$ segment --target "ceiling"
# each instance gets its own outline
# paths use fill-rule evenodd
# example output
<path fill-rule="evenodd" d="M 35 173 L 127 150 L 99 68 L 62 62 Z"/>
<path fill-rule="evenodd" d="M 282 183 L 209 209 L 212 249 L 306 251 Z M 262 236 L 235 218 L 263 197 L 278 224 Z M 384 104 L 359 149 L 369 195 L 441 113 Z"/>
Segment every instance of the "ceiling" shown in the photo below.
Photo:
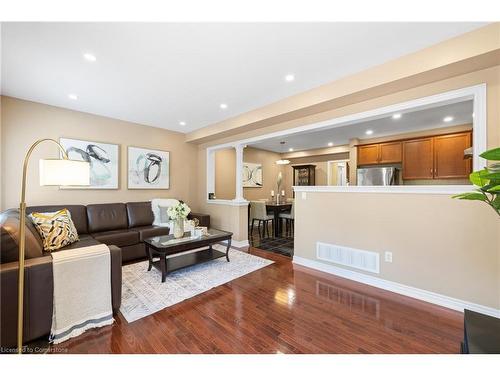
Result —
<path fill-rule="evenodd" d="M 442 23 L 149 23 L 2 23 L 1 92 L 5 95 L 186 133 L 226 119 L 418 50 L 482 26 L 485 23 Z M 82 57 L 87 52 L 96 57 L 96 61 L 91 62 Z M 296 79 L 288 83 L 285 79 L 286 74 L 293 74 Z M 69 94 L 76 94 L 77 100 L 69 99 Z M 226 109 L 219 108 L 222 103 L 228 104 Z"/>
<path fill-rule="evenodd" d="M 439 106 L 422 110 L 401 112 L 401 117 L 393 120 L 392 115 L 367 121 L 361 121 L 344 126 L 296 134 L 284 137 L 268 139 L 249 145 L 256 148 L 280 153 L 289 152 L 289 148 L 293 148 L 293 151 L 302 151 L 328 147 L 328 143 L 332 142 L 334 146 L 344 145 L 348 144 L 350 139 L 357 138 L 364 140 L 368 139 L 431 129 L 441 128 L 472 123 L 473 100 Z M 451 121 L 444 123 L 443 119 L 448 116 L 454 117 Z M 367 135 L 366 130 L 372 130 L 373 134 Z M 280 141 L 285 141 L 286 145 L 280 145 Z"/>

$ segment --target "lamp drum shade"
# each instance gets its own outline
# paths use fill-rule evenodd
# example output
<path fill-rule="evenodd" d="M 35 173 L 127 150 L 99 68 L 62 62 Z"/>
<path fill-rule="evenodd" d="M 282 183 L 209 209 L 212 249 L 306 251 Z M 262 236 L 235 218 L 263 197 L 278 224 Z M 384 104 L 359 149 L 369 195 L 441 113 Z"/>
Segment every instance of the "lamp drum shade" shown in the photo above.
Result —
<path fill-rule="evenodd" d="M 40 186 L 86 186 L 90 185 L 90 167 L 89 162 L 64 159 L 41 159 L 39 162 Z"/>

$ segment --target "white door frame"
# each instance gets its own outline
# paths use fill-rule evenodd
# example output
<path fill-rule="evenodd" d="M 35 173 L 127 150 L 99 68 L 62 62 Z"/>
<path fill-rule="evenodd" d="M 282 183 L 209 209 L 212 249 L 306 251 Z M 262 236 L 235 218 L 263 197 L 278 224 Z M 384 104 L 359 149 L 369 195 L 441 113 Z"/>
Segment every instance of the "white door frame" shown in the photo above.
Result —
<path fill-rule="evenodd" d="M 329 186 L 331 175 L 331 163 L 339 163 L 343 162 L 347 164 L 349 161 L 350 163 L 350 159 L 340 159 L 338 160 L 331 160 L 327 161 L 327 183 Z"/>

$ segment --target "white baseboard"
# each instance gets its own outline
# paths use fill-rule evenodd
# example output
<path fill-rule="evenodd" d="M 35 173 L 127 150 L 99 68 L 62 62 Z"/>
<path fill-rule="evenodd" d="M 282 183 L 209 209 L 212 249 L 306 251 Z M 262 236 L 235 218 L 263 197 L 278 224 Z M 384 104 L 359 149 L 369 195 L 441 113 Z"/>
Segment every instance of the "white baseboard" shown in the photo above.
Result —
<path fill-rule="evenodd" d="M 245 248 L 249 247 L 249 241 L 247 240 L 240 241 L 232 240 L 231 243 L 231 247 L 237 248 L 238 249 Z M 227 241 L 221 241 L 226 244 L 227 244 Z"/>
<path fill-rule="evenodd" d="M 379 288 L 431 303 L 462 312 L 466 309 L 492 316 L 500 318 L 500 309 L 496 309 L 486 306 L 443 295 L 414 287 L 379 278 L 354 271 L 297 256 L 293 256 L 293 263 L 338 276 Z"/>

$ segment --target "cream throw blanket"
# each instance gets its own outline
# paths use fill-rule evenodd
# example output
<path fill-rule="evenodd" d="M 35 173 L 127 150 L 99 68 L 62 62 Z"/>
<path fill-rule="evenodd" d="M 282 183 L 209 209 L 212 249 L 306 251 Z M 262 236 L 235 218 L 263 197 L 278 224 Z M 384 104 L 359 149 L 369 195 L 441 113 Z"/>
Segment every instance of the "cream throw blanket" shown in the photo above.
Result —
<path fill-rule="evenodd" d="M 109 248 L 103 244 L 50 253 L 53 259 L 53 277 L 54 283 L 53 314 L 50 341 L 56 344 L 77 336 L 89 329 L 109 325 L 113 323 L 111 295 L 111 262 Z"/>

